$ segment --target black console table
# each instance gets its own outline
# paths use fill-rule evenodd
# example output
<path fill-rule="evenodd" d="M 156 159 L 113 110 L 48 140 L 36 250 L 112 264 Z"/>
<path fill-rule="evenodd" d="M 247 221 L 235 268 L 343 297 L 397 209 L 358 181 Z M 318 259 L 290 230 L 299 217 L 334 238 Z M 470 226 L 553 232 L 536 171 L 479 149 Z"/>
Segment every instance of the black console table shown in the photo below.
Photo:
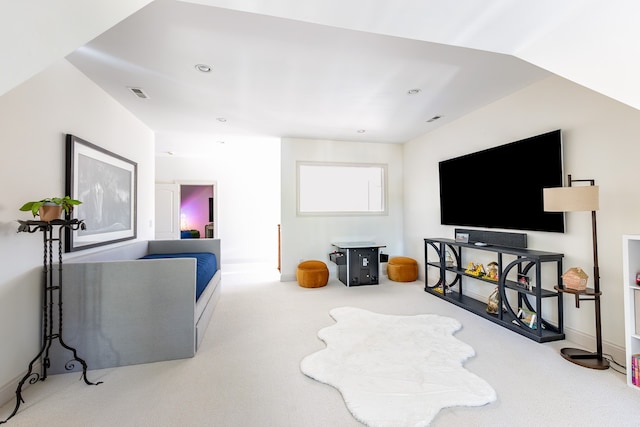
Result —
<path fill-rule="evenodd" d="M 82 378 L 87 385 L 97 385 L 103 382 L 93 383 L 87 379 L 87 363 L 78 356 L 76 349 L 66 344 L 63 339 L 62 281 L 62 233 L 67 229 L 71 230 L 86 229 L 83 220 L 72 219 L 74 220 L 54 220 L 49 222 L 41 221 L 18 221 L 20 225 L 17 232 L 33 233 L 39 231 L 43 232 L 43 283 L 42 288 L 43 294 L 42 343 L 40 351 L 31 361 L 28 366 L 28 371 L 20 381 L 16 390 L 16 404 L 13 411 L 6 420 L 0 421 L 0 425 L 5 423 L 16 414 L 23 400 L 22 391 L 24 384 L 28 380 L 29 384 L 34 384 L 38 381 L 45 381 L 47 377 L 47 371 L 50 366 L 49 351 L 53 342 L 57 340 L 61 346 L 72 353 L 73 357 L 65 365 L 65 369 L 70 370 L 75 369 L 75 361 L 82 365 Z M 54 280 L 54 242 L 56 242 L 58 258 L 57 271 L 57 285 Z M 34 372 L 34 365 L 41 358 L 40 372 Z"/>
<path fill-rule="evenodd" d="M 387 246 L 371 242 L 347 242 L 332 244 L 337 250 L 329 255 L 331 261 L 337 264 L 338 270 L 338 277 L 341 282 L 347 286 L 373 285 L 379 283 L 379 249 Z"/>
<path fill-rule="evenodd" d="M 479 246 L 472 243 L 465 243 L 449 239 L 437 239 L 425 238 L 425 291 L 522 335 L 538 342 L 546 342 L 564 339 L 563 326 L 563 313 L 562 292 L 542 288 L 542 265 L 549 263 L 556 267 L 551 275 L 556 281 L 551 287 L 561 283 L 563 254 L 500 246 Z M 493 284 L 498 290 L 498 313 L 492 314 L 487 312 L 487 300 L 474 299 L 464 293 L 464 279 Z M 493 280 L 484 276 L 477 276 L 465 271 L 466 262 L 473 261 L 473 256 L 486 256 L 488 251 L 496 256 L 498 280 Z M 555 299 L 557 314 L 557 324 L 551 323 L 544 317 L 542 301 L 548 298 Z M 529 327 L 518 315 L 520 306 L 536 314 L 535 327 Z M 429 267 L 437 269 L 438 278 L 435 284 L 429 286 L 428 275 Z M 529 277 L 536 286 L 528 286 L 517 279 L 523 276 Z M 438 260 L 429 260 L 430 247 Z M 515 299 L 513 306 L 509 301 L 510 297 Z"/>

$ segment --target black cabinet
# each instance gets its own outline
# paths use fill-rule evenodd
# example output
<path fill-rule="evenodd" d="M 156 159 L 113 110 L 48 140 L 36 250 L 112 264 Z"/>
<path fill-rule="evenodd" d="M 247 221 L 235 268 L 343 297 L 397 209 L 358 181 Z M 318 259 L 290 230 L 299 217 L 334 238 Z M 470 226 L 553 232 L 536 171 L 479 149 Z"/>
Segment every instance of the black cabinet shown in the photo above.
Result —
<path fill-rule="evenodd" d="M 330 260 L 337 264 L 338 276 L 339 280 L 347 286 L 373 285 L 379 283 L 379 249 L 386 246 L 368 242 L 354 242 L 350 243 L 336 243 L 332 244 L 336 249 L 335 253 L 330 254 Z"/>
<path fill-rule="evenodd" d="M 478 246 L 449 239 L 437 239 L 425 238 L 425 291 L 511 330 L 538 342 L 546 342 L 564 339 L 562 293 L 552 290 L 561 283 L 563 254 L 499 246 Z M 493 285 L 486 293 L 490 294 L 491 290 L 497 287 L 498 311 L 494 314 L 487 312 L 487 299 L 482 300 L 465 293 L 465 283 L 472 280 L 478 283 L 485 283 Z M 495 257 L 497 272 L 497 280 L 483 275 L 477 275 L 467 270 L 468 263 L 483 255 Z M 536 314 L 533 323 L 524 319 L 523 313 Z M 438 277 L 434 284 L 429 285 L 429 271 Z M 543 278 L 554 281 L 543 288 Z M 555 313 L 553 322 L 548 320 L 550 310 Z M 550 304 L 545 303 L 543 308 L 543 300 L 551 300 Z M 543 276 L 543 266 L 549 270 Z"/>

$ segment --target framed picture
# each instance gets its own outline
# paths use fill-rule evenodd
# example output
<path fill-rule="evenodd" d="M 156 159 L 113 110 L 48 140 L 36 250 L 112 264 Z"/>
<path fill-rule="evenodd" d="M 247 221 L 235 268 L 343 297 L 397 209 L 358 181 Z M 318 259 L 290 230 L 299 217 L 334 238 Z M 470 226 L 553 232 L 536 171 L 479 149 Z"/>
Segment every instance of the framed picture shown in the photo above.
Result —
<path fill-rule="evenodd" d="M 469 241 L 469 234 L 467 233 L 463 233 L 459 232 L 455 234 L 455 241 L 459 243 L 468 243 Z"/>
<path fill-rule="evenodd" d="M 99 147 L 68 133 L 66 140 L 66 194 L 82 202 L 73 211 L 70 219 L 83 220 L 87 228 L 83 230 L 67 230 L 67 237 L 65 241 L 65 251 L 70 252 L 113 243 L 136 238 L 137 163 Z"/>

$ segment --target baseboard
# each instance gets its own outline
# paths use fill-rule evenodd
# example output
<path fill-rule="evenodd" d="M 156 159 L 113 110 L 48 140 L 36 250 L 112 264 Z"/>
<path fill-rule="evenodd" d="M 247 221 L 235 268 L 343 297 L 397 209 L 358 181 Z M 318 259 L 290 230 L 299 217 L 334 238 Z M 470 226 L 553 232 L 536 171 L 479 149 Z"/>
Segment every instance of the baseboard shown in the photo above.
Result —
<path fill-rule="evenodd" d="M 281 273 L 280 278 L 280 282 L 298 281 L 297 280 L 296 274 L 289 274 Z M 333 279 L 338 280 L 336 271 L 332 270 L 331 266 L 327 266 L 329 267 L 329 280 Z"/>
<path fill-rule="evenodd" d="M 294 274 L 281 274 L 280 279 L 281 283 L 282 282 L 296 281 L 296 275 Z"/>
<path fill-rule="evenodd" d="M 19 383 L 26 374 L 28 370 L 25 370 L 12 380 L 6 384 L 0 387 L 0 408 L 11 401 L 15 401 L 16 395 L 16 390 Z M 41 370 L 41 364 L 39 360 L 33 366 L 32 372 L 40 374 Z M 27 380 L 23 386 L 23 390 L 24 390 L 31 385 Z"/>
<path fill-rule="evenodd" d="M 578 347 L 588 351 L 596 351 L 596 340 L 595 336 L 565 326 L 565 336 L 567 340 L 578 345 Z M 618 363 L 626 367 L 626 355 L 625 348 L 604 340 L 603 341 L 602 345 L 603 349 L 603 354 L 609 355 Z"/>
<path fill-rule="evenodd" d="M 566 326 L 564 326 L 565 340 L 572 342 L 571 346 L 575 345 L 579 348 L 589 351 L 596 351 L 596 338 L 594 336 Z M 604 340 L 603 341 L 603 354 L 609 355 L 618 363 L 626 367 L 626 355 L 625 348 Z M 470 297 L 482 301 L 487 300 L 487 297 L 469 291 L 465 291 L 465 294 Z"/>

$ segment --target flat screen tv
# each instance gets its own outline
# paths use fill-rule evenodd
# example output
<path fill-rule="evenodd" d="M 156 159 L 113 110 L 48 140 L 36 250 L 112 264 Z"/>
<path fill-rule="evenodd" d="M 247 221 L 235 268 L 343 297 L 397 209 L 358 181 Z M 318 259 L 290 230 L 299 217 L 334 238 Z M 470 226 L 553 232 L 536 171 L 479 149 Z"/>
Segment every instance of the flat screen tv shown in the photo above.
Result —
<path fill-rule="evenodd" d="M 560 129 L 550 132 L 477 152 L 439 162 L 440 198 L 441 224 L 449 225 L 555 232 L 563 233 L 565 229 L 564 213 L 558 212 L 543 212 L 543 188 L 563 186 L 563 174 L 562 137 Z"/>

